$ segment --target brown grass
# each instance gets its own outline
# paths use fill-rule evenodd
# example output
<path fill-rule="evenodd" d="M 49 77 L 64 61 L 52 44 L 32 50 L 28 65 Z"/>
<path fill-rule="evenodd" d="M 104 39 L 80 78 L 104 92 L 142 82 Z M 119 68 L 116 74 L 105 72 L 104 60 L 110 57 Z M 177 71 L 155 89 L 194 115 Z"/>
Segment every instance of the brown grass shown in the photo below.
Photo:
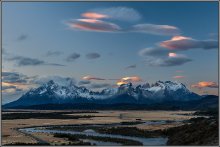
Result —
<path fill-rule="evenodd" d="M 192 116 L 178 115 L 177 114 L 193 113 L 191 112 L 193 111 L 99 111 L 99 113 L 91 113 L 71 114 L 68 115 L 87 115 L 104 116 L 102 117 L 98 117 L 82 119 L 67 119 L 63 120 L 57 119 L 27 119 L 7 120 L 3 120 L 2 123 L 2 145 L 16 142 L 35 143 L 37 141 L 15 130 L 16 128 L 31 127 L 37 126 L 54 125 L 78 124 L 107 124 L 123 122 L 128 121 L 135 121 L 136 119 L 147 120 L 184 120 L 192 118 Z M 179 123 L 175 123 L 177 124 L 161 125 L 155 125 L 151 126 L 141 125 L 137 125 L 138 128 L 150 130 L 163 129 L 168 127 L 172 127 L 178 125 L 182 125 Z M 48 135 L 41 133 L 34 133 L 35 136 L 40 138 L 46 141 L 53 142 L 54 142 L 58 140 L 51 136 L 53 135 Z M 53 112 L 55 111 L 49 111 L 33 110 L 36 112 L 40 111 L 41 112 Z M 59 141 L 64 141 L 63 139 Z M 60 112 L 61 111 L 57 111 L 55 112 Z"/>

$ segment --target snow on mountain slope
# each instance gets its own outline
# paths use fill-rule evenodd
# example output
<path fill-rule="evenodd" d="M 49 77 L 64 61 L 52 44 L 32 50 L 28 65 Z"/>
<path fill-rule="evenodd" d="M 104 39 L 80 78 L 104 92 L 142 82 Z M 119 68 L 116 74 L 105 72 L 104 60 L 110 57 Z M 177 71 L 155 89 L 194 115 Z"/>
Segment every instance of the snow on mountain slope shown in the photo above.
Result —
<path fill-rule="evenodd" d="M 53 96 L 63 98 L 63 99 L 68 98 L 76 98 L 81 97 L 79 98 L 96 99 L 103 99 L 119 95 L 126 94 L 135 98 L 136 99 L 138 99 L 138 97 L 142 97 L 150 99 L 162 99 L 173 98 L 176 100 L 183 100 L 186 98 L 188 99 L 193 93 L 189 91 L 186 87 L 186 86 L 181 83 L 174 82 L 168 81 L 162 82 L 164 81 L 158 81 L 150 86 L 148 83 L 142 86 L 141 85 L 136 87 L 133 86 L 132 83 L 124 84 L 121 85 L 117 88 L 110 88 L 104 89 L 100 92 L 95 92 L 91 91 L 84 87 L 77 87 L 77 86 L 73 84 L 65 86 L 60 86 L 56 83 L 54 81 L 50 81 L 47 83 L 35 90 L 35 94 L 38 94 L 51 93 Z"/>
<path fill-rule="evenodd" d="M 79 98 L 77 97 L 84 98 L 93 98 L 100 99 L 110 95 L 112 94 L 109 92 L 103 93 L 105 94 L 101 94 L 97 92 L 89 91 L 87 88 L 83 87 L 78 87 L 73 84 L 65 85 L 67 86 L 62 86 L 55 82 L 51 80 L 51 81 L 47 82 L 49 83 L 44 84 L 38 88 L 30 90 L 27 94 L 30 96 L 33 95 L 40 95 L 49 94 L 52 96 L 65 99 L 66 98 Z M 107 89 L 105 90 L 107 91 Z"/>
<path fill-rule="evenodd" d="M 85 87 L 79 87 L 75 85 L 71 82 L 65 85 L 61 85 L 51 80 L 37 88 L 33 89 L 29 91 L 16 101 L 12 102 L 13 105 L 24 105 L 22 104 L 29 105 L 34 104 L 57 103 L 78 103 L 91 102 L 100 103 L 98 102 L 104 103 L 113 102 L 115 103 L 120 102 L 135 103 L 133 102 L 142 103 L 146 103 L 150 101 L 156 102 L 169 101 L 185 101 L 194 100 L 202 97 L 188 90 L 184 84 L 175 82 L 167 81 L 163 82 L 159 81 L 151 85 L 148 83 L 134 87 L 131 83 L 123 84 L 118 87 L 114 88 L 110 88 L 104 89 L 100 92 L 96 92 L 89 90 Z"/>

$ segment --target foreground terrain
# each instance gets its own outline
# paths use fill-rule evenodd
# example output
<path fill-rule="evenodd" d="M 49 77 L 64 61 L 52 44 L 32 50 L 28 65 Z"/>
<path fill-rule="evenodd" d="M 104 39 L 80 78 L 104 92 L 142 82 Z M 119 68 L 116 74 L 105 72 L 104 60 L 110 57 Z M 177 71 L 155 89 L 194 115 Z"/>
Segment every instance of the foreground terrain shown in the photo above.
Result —
<path fill-rule="evenodd" d="M 193 115 L 195 111 L 75 111 L 60 111 L 38 110 L 4 110 L 2 117 L 2 144 L 5 145 L 79 145 L 167 145 L 184 145 L 185 143 L 180 141 L 181 136 L 190 134 L 190 127 L 194 128 L 194 132 L 202 133 L 207 132 L 213 134 L 215 128 L 218 128 L 217 123 L 211 120 L 207 121 L 205 117 L 201 118 L 196 118 L 207 114 Z M 202 119 L 203 123 L 199 126 L 200 121 L 195 121 L 197 119 Z M 210 143 L 208 139 L 210 145 L 215 145 L 219 142 Z M 205 127 L 211 123 L 212 124 L 210 128 Z M 175 135 L 173 134 L 178 130 L 179 134 Z M 205 131 L 200 128 L 208 128 Z M 181 130 L 185 130 L 185 132 L 181 134 Z M 213 138 L 217 138 L 216 134 L 214 134 Z M 195 144 L 191 141 L 189 144 Z M 198 144 L 206 144 L 205 142 Z M 197 126 L 201 127 L 196 129 Z M 195 122 L 198 124 L 192 124 Z"/>

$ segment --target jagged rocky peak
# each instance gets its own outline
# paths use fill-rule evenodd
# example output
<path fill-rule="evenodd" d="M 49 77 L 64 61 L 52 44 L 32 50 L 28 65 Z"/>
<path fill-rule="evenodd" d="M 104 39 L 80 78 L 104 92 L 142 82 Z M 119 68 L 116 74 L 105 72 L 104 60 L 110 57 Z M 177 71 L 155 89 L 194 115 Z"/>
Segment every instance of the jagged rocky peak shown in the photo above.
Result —
<path fill-rule="evenodd" d="M 107 88 L 102 90 L 101 93 L 101 94 L 106 95 L 113 95 L 117 93 L 118 89 L 117 87 L 113 88 Z"/>
<path fill-rule="evenodd" d="M 50 86 L 55 84 L 56 83 L 52 80 L 50 80 L 45 84 L 49 86 Z"/>
<path fill-rule="evenodd" d="M 50 80 L 44 85 L 42 86 L 49 87 L 52 89 L 53 89 L 53 88 L 58 86 L 59 85 L 52 80 Z"/>
<path fill-rule="evenodd" d="M 113 98 L 115 103 L 120 102 L 134 102 L 132 99 L 139 103 L 144 103 L 153 100 L 154 102 L 169 101 L 175 100 L 176 101 L 185 101 L 202 98 L 200 96 L 194 93 L 187 89 L 185 85 L 181 83 L 168 81 L 162 82 L 164 81 L 158 81 L 152 84 L 146 83 L 142 85 L 135 86 L 131 83 L 123 84 L 118 87 L 104 89 L 100 92 L 95 92 L 84 87 L 78 87 L 70 80 L 66 83 L 61 84 L 52 80 L 51 80 L 46 83 L 36 88 L 29 91 L 16 101 L 11 103 L 14 105 L 22 104 L 31 105 L 32 103 L 36 104 L 47 103 L 53 103 L 60 102 L 58 103 L 92 102 L 97 102 L 101 101 L 103 104 L 103 100 L 107 100 L 104 102 L 108 102 Z M 126 99 L 128 95 L 129 99 Z"/>
<path fill-rule="evenodd" d="M 150 88 L 150 84 L 148 83 L 146 83 L 142 85 L 142 88 Z"/>
<path fill-rule="evenodd" d="M 176 89 L 181 88 L 185 88 L 187 87 L 183 84 L 178 82 L 167 81 L 163 82 L 165 81 L 158 81 L 154 83 L 150 86 L 152 87 L 156 87 L 167 88 Z"/>

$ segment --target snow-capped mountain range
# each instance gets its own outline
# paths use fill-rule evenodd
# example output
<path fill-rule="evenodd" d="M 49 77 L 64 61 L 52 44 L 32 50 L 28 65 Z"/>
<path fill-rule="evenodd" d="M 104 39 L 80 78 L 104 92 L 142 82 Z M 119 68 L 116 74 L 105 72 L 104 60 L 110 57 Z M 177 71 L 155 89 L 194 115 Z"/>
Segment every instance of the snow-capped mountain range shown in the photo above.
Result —
<path fill-rule="evenodd" d="M 88 89 L 84 87 L 79 87 L 71 83 L 65 85 L 61 85 L 57 83 L 52 80 L 42 85 L 37 88 L 29 90 L 28 92 L 23 95 L 17 100 L 13 102 L 6 104 L 6 106 L 25 106 L 45 104 L 49 104 L 82 103 L 92 103 L 105 104 L 126 103 L 147 104 L 152 103 L 156 103 L 168 101 L 184 101 L 197 100 L 201 98 L 201 96 L 188 90 L 184 84 L 175 82 L 168 81 L 162 82 L 164 81 L 158 81 L 153 84 L 146 83 L 143 85 L 134 86 L 130 83 L 121 85 L 118 87 L 105 89 L 100 92 L 95 92 Z"/>

